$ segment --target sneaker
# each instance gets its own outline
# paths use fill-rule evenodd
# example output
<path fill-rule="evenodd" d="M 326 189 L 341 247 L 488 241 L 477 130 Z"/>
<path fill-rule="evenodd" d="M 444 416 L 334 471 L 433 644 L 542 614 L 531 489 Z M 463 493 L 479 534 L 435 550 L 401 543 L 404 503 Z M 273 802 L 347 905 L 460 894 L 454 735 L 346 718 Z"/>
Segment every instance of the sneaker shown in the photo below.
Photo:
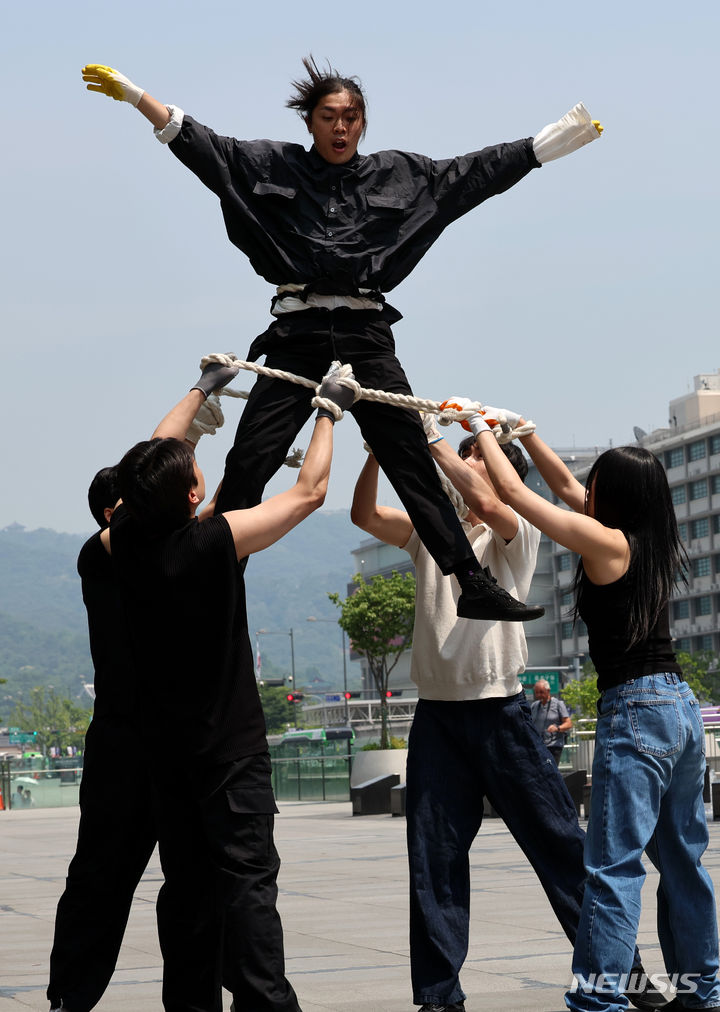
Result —
<path fill-rule="evenodd" d="M 464 1012 L 465 1008 L 465 1003 L 462 1001 L 449 1004 L 435 1004 L 429 1003 L 425 1004 L 420 1008 L 419 1012 Z"/>
<path fill-rule="evenodd" d="M 543 607 L 523 604 L 515 599 L 503 588 L 499 586 L 487 567 L 484 568 L 461 580 L 461 593 L 457 608 L 458 618 L 524 622 L 539 618 L 546 612 Z"/>
<path fill-rule="evenodd" d="M 670 1010 L 673 1006 L 661 991 L 656 988 L 641 964 L 632 968 L 626 992 L 626 996 L 632 1005 L 642 1012 L 654 1012 L 659 1009 Z M 676 1008 L 683 1006 L 674 1006 Z"/>

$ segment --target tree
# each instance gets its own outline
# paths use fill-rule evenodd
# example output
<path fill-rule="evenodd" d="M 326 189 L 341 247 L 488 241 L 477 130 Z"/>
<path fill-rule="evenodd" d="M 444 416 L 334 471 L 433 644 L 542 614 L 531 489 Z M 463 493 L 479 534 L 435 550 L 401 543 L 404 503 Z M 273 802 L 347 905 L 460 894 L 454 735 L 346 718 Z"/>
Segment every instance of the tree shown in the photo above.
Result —
<path fill-rule="evenodd" d="M 573 679 L 560 691 L 559 695 L 577 717 L 594 719 L 597 715 L 596 705 L 599 694 L 597 688 L 597 673 L 591 661 L 587 661 L 583 666 L 583 677 L 579 679 Z"/>
<path fill-rule="evenodd" d="M 678 663 L 682 669 L 684 679 L 688 684 L 699 701 L 703 703 L 713 702 L 717 697 L 718 684 L 717 677 L 717 659 L 715 654 L 710 651 L 701 651 L 693 653 L 678 651 L 676 655 Z"/>
<path fill-rule="evenodd" d="M 259 685 L 260 698 L 263 708 L 268 733 L 272 734 L 284 732 L 288 723 L 294 722 L 294 717 L 291 717 L 291 706 L 287 699 L 288 689 L 283 687 Z"/>
<path fill-rule="evenodd" d="M 59 696 L 54 689 L 41 686 L 31 689 L 27 703 L 23 700 L 17 701 L 10 719 L 11 724 L 28 733 L 37 732 L 37 747 L 45 753 L 50 746 L 57 746 L 61 748 L 68 746 L 82 747 L 89 723 L 92 717 L 92 710 L 81 707 L 74 703 L 70 699 Z"/>
<path fill-rule="evenodd" d="M 381 708 L 381 748 L 389 748 L 387 691 L 390 675 L 403 651 L 411 647 L 414 617 L 415 595 L 415 578 L 411 572 L 402 576 L 394 570 L 388 579 L 378 574 L 367 583 L 361 574 L 356 574 L 353 579 L 357 589 L 343 601 L 336 592 L 328 594 L 329 599 L 342 610 L 339 625 L 347 634 L 355 651 L 364 655 L 380 698 Z"/>
<path fill-rule="evenodd" d="M 675 656 L 682 669 L 683 677 L 697 698 L 702 703 L 720 702 L 720 671 L 718 667 L 716 655 L 711 651 L 701 651 L 693 653 L 678 651 Z M 596 702 L 598 695 L 596 684 L 597 674 L 591 661 L 587 661 L 583 666 L 583 678 L 571 681 L 560 691 L 560 696 L 579 717 L 596 718 Z"/>

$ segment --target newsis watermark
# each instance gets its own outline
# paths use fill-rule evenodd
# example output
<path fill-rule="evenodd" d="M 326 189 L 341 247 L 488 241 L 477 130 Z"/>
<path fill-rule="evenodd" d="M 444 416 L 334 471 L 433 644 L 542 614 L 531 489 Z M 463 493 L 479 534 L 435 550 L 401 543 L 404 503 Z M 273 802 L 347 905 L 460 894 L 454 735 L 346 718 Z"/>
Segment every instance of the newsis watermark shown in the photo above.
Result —
<path fill-rule="evenodd" d="M 649 986 L 654 988 L 663 995 L 670 995 L 671 988 L 679 995 L 696 994 L 701 974 L 695 973 L 672 974 L 656 973 L 647 974 L 636 971 L 628 973 L 591 973 L 586 977 L 574 975 L 569 991 L 573 992 L 580 991 L 588 993 L 613 994 L 623 993 L 628 995 L 644 993 Z"/>

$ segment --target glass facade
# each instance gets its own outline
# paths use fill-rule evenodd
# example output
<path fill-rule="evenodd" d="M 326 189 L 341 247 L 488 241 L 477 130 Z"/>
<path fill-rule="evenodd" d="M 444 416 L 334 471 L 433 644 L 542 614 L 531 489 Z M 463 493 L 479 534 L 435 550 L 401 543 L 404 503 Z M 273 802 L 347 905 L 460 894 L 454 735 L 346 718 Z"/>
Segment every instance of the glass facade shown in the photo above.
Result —
<path fill-rule="evenodd" d="M 708 494 L 708 486 L 707 479 L 703 478 L 692 482 L 689 485 L 689 497 L 692 502 L 707 496 Z"/>
<path fill-rule="evenodd" d="M 672 487 L 671 492 L 671 498 L 674 505 L 684 504 L 687 500 L 685 484 Z"/>
<path fill-rule="evenodd" d="M 692 521 L 690 525 L 690 535 L 692 539 L 700 538 L 709 535 L 710 527 L 709 517 L 703 517 Z"/>

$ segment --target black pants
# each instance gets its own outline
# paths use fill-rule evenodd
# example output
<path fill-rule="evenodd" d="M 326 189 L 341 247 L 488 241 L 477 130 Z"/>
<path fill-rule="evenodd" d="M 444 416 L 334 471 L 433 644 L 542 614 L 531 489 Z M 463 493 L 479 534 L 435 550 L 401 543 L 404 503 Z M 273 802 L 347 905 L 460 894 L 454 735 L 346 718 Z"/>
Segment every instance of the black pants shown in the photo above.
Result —
<path fill-rule="evenodd" d="M 279 859 L 273 840 L 275 803 L 271 787 L 269 754 L 243 758 L 198 775 L 190 770 L 184 783 L 175 769 L 172 780 L 157 784 L 160 853 L 165 881 L 158 898 L 158 926 L 164 961 L 163 1004 L 166 1012 L 221 1012 L 220 980 L 233 995 L 236 1009 L 246 1012 L 300 1012 L 296 996 L 285 976 L 282 928 L 276 906 Z"/>
<path fill-rule="evenodd" d="M 86 735 L 83 774 L 80 789 L 80 820 L 76 852 L 69 866 L 65 890 L 58 904 L 47 994 L 53 1008 L 62 1004 L 74 1012 L 89 1012 L 100 1000 L 114 972 L 134 892 L 154 849 L 156 834 L 151 805 L 148 771 L 137 733 L 129 720 L 121 717 L 95 716 Z"/>
<path fill-rule="evenodd" d="M 397 357 L 391 330 L 379 312 L 306 310 L 283 317 L 254 342 L 249 355 L 254 359 L 265 353 L 267 367 L 287 370 L 319 382 L 334 358 L 352 365 L 356 380 L 365 387 L 405 394 L 413 393 Z M 405 507 L 421 539 L 445 575 L 473 553 L 454 510 L 440 484 L 418 413 L 414 410 L 363 400 L 350 409 L 369 445 Z M 310 416 L 313 391 L 296 384 L 260 376 L 255 383 L 239 424 L 233 446 L 227 458 L 223 483 L 216 507 L 218 512 L 259 504 L 265 485 L 282 464 L 295 437 Z"/>

